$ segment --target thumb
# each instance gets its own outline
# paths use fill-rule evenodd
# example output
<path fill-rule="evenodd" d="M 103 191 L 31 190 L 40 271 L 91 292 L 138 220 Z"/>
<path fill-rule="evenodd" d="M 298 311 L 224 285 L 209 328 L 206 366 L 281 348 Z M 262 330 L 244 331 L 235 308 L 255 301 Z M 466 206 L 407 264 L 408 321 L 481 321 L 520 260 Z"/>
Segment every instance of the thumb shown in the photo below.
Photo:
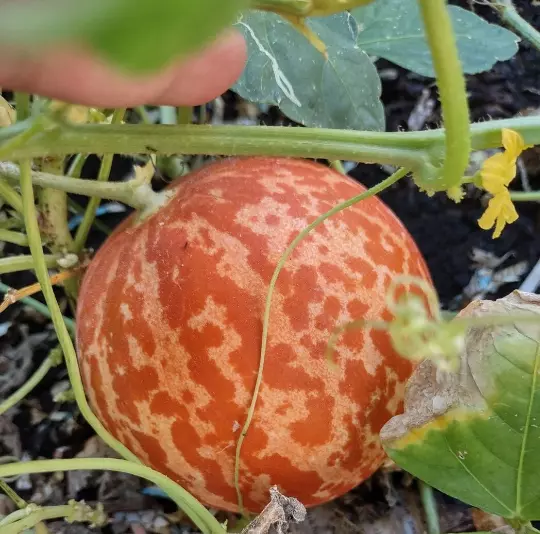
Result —
<path fill-rule="evenodd" d="M 71 103 L 97 107 L 131 107 L 144 104 L 161 105 L 197 105 L 210 101 L 227 90 L 241 75 L 246 59 L 246 46 L 242 34 L 230 29 L 201 51 L 173 64 L 158 74 L 145 77 L 131 77 L 120 73 L 100 59 L 83 50 L 64 47 L 45 51 L 39 55 L 31 57 L 20 53 L 0 49 L 0 86 L 6 89 L 29 92 Z"/>

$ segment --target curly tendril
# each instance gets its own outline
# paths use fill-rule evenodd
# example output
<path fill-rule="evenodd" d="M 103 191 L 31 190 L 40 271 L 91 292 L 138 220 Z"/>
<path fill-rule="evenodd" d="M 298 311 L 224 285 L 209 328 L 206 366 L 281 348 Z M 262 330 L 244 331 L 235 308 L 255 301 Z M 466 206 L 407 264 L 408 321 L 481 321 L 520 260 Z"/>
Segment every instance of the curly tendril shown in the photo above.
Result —
<path fill-rule="evenodd" d="M 393 316 L 390 322 L 379 321 L 359 320 L 352 321 L 336 329 L 328 342 L 326 356 L 329 363 L 334 365 L 333 352 L 340 336 L 347 330 L 362 328 L 370 328 L 387 331 L 393 347 L 399 355 L 416 363 L 428 359 L 433 361 L 441 370 L 455 372 L 459 369 L 461 352 L 463 348 L 467 326 L 464 322 L 445 321 L 442 317 L 438 298 L 433 288 L 422 279 L 403 275 L 395 278 L 389 286 L 386 299 L 388 309 Z M 410 291 L 411 285 L 421 290 L 421 296 Z M 401 295 L 397 294 L 401 288 L 406 289 Z"/>

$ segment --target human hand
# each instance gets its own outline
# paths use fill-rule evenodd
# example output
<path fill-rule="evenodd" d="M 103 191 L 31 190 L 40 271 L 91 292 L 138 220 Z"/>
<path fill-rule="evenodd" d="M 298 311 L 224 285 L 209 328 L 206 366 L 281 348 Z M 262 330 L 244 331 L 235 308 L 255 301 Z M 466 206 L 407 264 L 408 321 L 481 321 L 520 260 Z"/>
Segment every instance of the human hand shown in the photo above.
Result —
<path fill-rule="evenodd" d="M 219 37 L 202 51 L 169 67 L 164 71 L 150 77 L 141 78 L 124 76 L 92 55 L 83 51 L 65 48 L 46 52 L 38 57 L 30 57 L 0 49 L 0 87 L 11 90 L 29 92 L 71 103 L 97 107 L 132 107 L 138 105 L 198 105 L 209 101 L 218 96 L 230 87 L 242 73 L 246 59 L 246 47 L 242 36 L 237 32 L 229 31 Z"/>

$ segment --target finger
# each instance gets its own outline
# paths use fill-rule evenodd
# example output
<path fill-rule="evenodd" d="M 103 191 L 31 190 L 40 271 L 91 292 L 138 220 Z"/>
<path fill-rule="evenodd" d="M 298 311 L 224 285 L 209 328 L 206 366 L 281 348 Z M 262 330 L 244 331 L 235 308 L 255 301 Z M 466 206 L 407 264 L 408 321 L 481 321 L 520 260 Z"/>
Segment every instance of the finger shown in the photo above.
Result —
<path fill-rule="evenodd" d="M 198 105 L 209 101 L 226 91 L 241 75 L 246 59 L 246 47 L 244 39 L 238 31 L 228 31 L 199 53 L 174 64 L 156 75 L 144 77 L 136 77 L 123 75 L 104 62 L 85 52 L 65 48 L 47 51 L 40 57 L 27 57 L 13 53 L 0 53 L 0 86 L 12 90 L 29 92 L 71 103 L 99 107 L 129 107 L 146 104 L 163 105 Z"/>

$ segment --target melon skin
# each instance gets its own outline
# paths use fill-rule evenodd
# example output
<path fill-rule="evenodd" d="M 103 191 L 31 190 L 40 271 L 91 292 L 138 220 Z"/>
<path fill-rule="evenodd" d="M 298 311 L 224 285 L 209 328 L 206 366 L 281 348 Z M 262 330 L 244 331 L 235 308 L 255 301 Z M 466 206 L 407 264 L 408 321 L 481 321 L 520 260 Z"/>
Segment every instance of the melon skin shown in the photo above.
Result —
<path fill-rule="evenodd" d="M 233 481 L 236 443 L 250 403 L 259 365 L 263 310 L 269 282 L 282 251 L 305 226 L 338 203 L 365 190 L 360 184 L 318 163 L 303 160 L 258 157 L 227 159 L 212 163 L 173 183 L 174 197 L 157 212 L 137 224 L 131 217 L 98 251 L 83 278 L 77 312 L 77 349 L 83 380 L 90 404 L 107 429 L 148 465 L 172 478 L 206 505 L 237 512 L 237 497 Z M 390 209 L 377 198 L 369 198 L 335 216 L 311 233 L 298 247 L 280 274 L 273 300 L 265 369 L 255 414 L 242 449 L 240 479 L 245 508 L 256 514 L 267 504 L 269 486 L 277 484 L 286 495 L 293 496 L 309 507 L 327 502 L 351 490 L 377 470 L 385 456 L 377 435 L 383 425 L 402 409 L 405 385 L 414 366 L 393 351 L 387 333 L 368 329 L 345 333 L 336 349 L 337 370 L 328 366 L 323 353 L 333 328 L 353 319 L 389 319 L 384 292 L 396 274 L 416 275 L 431 283 L 426 265 L 410 235 Z"/>

